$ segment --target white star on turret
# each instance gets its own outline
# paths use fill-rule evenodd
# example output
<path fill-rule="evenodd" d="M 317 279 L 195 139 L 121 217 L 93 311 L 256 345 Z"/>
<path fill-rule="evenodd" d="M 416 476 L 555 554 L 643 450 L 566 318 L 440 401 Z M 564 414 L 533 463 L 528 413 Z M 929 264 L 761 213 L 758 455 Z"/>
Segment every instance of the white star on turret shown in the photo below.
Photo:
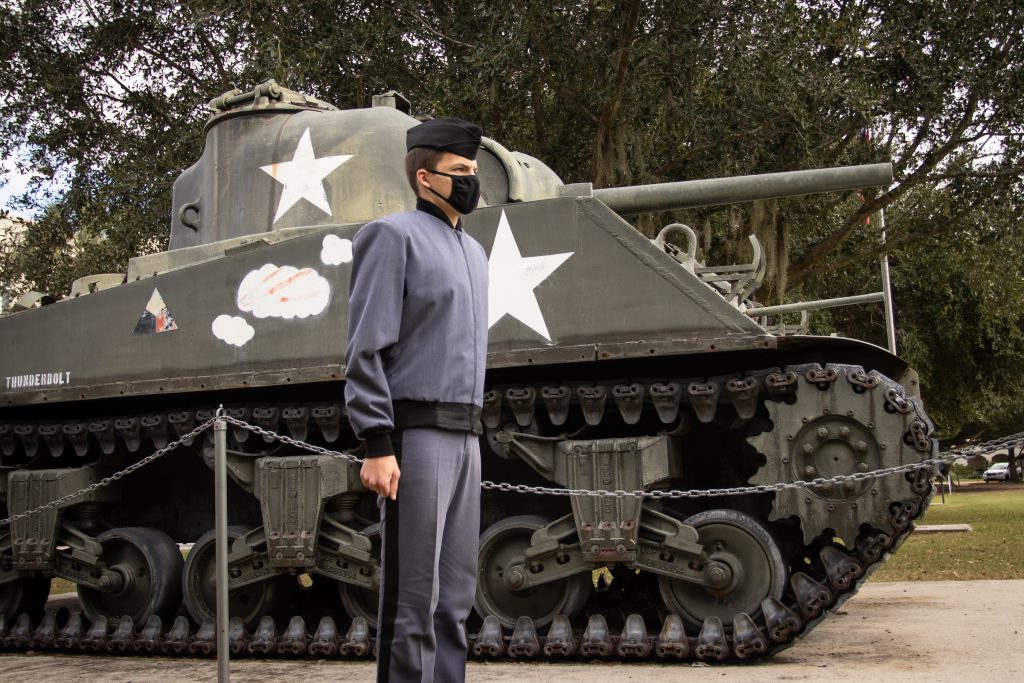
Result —
<path fill-rule="evenodd" d="M 489 258 L 489 328 L 507 314 L 522 322 L 550 342 L 550 335 L 534 290 L 575 252 L 529 257 L 523 257 L 512 233 L 506 214 L 502 211 L 498 228 Z"/>
<path fill-rule="evenodd" d="M 297 145 L 291 161 L 262 166 L 261 169 L 282 184 L 283 188 L 274 222 L 281 218 L 285 213 L 301 199 L 305 199 L 328 214 L 333 216 L 323 185 L 323 179 L 341 165 L 352 157 L 352 155 L 341 155 L 316 158 L 312 148 L 309 128 L 307 127 Z"/>

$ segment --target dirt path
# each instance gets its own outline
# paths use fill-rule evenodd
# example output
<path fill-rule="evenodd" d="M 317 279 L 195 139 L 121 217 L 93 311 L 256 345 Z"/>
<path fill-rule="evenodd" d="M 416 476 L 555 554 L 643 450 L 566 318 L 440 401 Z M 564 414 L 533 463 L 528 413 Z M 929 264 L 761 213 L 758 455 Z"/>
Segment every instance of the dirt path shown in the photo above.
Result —
<path fill-rule="evenodd" d="M 999 683 L 1024 680 L 1024 581 L 978 581 L 964 582 L 869 583 L 836 614 L 827 619 L 805 639 L 769 661 L 753 665 L 699 666 L 644 663 L 577 662 L 566 664 L 469 662 L 467 681 L 487 682 L 556 681 L 560 683 L 596 683 L 606 681 L 668 682 L 751 681 L 941 681 Z M 146 683 L 170 681 L 216 681 L 216 663 L 212 660 L 28 654 L 1 654 L 0 681 L 104 681 L 114 683 Z M 330 661 L 238 660 L 231 663 L 231 681 L 262 683 L 290 680 L 321 682 L 373 681 L 373 662 Z"/>

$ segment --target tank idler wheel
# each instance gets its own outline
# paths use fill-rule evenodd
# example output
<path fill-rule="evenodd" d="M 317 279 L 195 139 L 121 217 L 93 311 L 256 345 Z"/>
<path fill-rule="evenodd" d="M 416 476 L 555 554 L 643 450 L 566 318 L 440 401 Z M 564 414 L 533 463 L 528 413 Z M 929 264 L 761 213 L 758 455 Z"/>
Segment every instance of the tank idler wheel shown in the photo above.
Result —
<path fill-rule="evenodd" d="M 687 519 L 685 523 L 696 528 L 699 535 L 699 541 L 710 558 L 717 565 L 715 575 L 722 579 L 721 584 L 713 588 L 659 575 L 659 588 L 666 606 L 696 631 L 702 627 L 707 617 L 716 617 L 726 624 L 731 624 L 735 615 L 745 613 L 757 621 L 761 616 L 761 601 L 768 597 L 780 598 L 786 584 L 786 568 L 779 550 L 770 534 L 753 518 L 743 513 L 728 509 L 714 509 L 699 513 Z"/>
<path fill-rule="evenodd" d="M 210 530 L 196 541 L 185 560 L 181 581 L 184 603 L 189 613 L 197 623 L 202 623 L 204 619 L 216 620 L 216 530 Z M 295 587 L 295 581 L 287 575 L 280 575 L 230 590 L 229 596 L 229 616 L 241 618 L 249 630 L 255 629 L 263 616 L 281 617 L 288 606 Z M 242 526 L 229 526 L 227 530 L 229 550 L 233 541 L 249 532 L 249 528 Z"/>
<path fill-rule="evenodd" d="M 358 586 L 344 582 L 339 582 L 339 591 L 343 607 L 350 617 L 354 619 L 358 617 L 364 618 L 372 629 L 376 629 L 377 625 L 379 598 L 379 591 Z M 375 523 L 363 529 L 362 533 L 370 538 L 373 544 L 372 555 L 375 560 L 380 561 L 380 523 Z"/>
<path fill-rule="evenodd" d="M 0 616 L 6 617 L 8 623 L 12 623 L 17 616 L 22 613 L 28 613 L 34 621 L 41 617 L 50 591 L 51 578 L 42 576 L 26 576 L 4 584 L 0 584 Z"/>
<path fill-rule="evenodd" d="M 131 616 L 135 624 L 144 624 L 154 613 L 167 621 L 181 605 L 181 577 L 183 561 L 178 545 L 165 533 L 157 529 L 144 527 L 124 527 L 105 531 L 97 537 L 103 548 L 101 559 L 109 569 L 121 575 L 121 585 L 116 591 L 107 592 L 78 585 L 78 592 L 82 610 L 93 623 L 99 617 L 116 618 Z"/>
<path fill-rule="evenodd" d="M 532 618 L 537 629 L 546 627 L 559 613 L 571 618 L 587 603 L 592 587 L 592 578 L 589 572 L 574 575 L 521 591 L 512 590 L 506 587 L 503 578 L 506 568 L 528 548 L 533 533 L 548 524 L 548 520 L 538 516 L 526 515 L 506 518 L 491 526 L 481 534 L 478 561 L 478 578 L 474 608 L 481 617 L 495 616 L 505 628 L 513 629 L 519 617 L 524 616 Z"/>

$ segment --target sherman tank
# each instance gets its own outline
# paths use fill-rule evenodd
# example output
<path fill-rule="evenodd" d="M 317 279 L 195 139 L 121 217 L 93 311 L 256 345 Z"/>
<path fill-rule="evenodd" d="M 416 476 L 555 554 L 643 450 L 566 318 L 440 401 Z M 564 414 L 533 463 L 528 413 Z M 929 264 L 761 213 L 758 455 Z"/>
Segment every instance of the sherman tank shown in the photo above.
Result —
<path fill-rule="evenodd" d="M 715 268 L 697 261 L 689 228 L 676 224 L 648 240 L 625 219 L 636 214 L 884 185 L 892 180 L 889 164 L 601 189 L 563 182 L 544 162 L 485 138 L 478 158 L 483 199 L 464 226 L 490 254 L 489 348 L 482 451 L 484 479 L 476 612 L 468 625 L 472 652 L 481 656 L 619 656 L 718 661 L 768 656 L 791 643 L 847 598 L 911 531 L 931 492 L 928 464 L 936 451 L 915 373 L 901 358 L 865 341 L 770 331 L 751 296 L 764 270 L 756 243 L 753 263 Z M 198 430 L 220 410 L 231 420 L 228 436 L 232 649 L 254 652 L 369 653 L 376 614 L 379 544 L 374 496 L 361 486 L 357 464 L 336 454 L 359 451 L 342 402 L 351 239 L 368 220 L 415 206 L 402 169 L 405 131 L 418 123 L 400 94 L 379 95 L 370 109 L 346 110 L 267 82 L 248 92 L 232 91 L 212 100 L 201 157 L 175 180 L 168 250 L 131 259 L 126 273 L 95 275 L 76 281 L 70 296 L 0 318 L 0 512 L 14 520 L 0 528 L 0 629 L 6 646 L 85 647 L 87 642 L 145 651 L 210 651 L 215 596 L 211 430 Z M 76 583 L 82 614 L 40 619 L 53 577 Z"/>

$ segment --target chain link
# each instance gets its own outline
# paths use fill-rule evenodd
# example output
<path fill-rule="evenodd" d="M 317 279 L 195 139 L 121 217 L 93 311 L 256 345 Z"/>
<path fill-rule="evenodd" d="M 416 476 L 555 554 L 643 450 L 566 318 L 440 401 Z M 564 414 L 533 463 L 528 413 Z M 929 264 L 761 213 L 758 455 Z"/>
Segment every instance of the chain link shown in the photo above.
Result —
<path fill-rule="evenodd" d="M 362 463 L 365 461 L 349 453 L 336 451 L 290 438 L 248 423 L 239 419 L 224 415 L 221 419 L 229 423 L 264 437 L 308 451 L 319 454 L 333 457 L 355 463 Z"/>
<path fill-rule="evenodd" d="M 995 451 L 1010 447 L 1021 446 L 1024 442 L 1024 432 L 1018 432 L 1018 433 L 1002 437 L 978 444 L 974 444 L 961 446 L 949 450 L 943 454 L 949 457 L 956 457 L 972 455 L 986 455 Z"/>
<path fill-rule="evenodd" d="M 558 496 L 671 499 L 732 496 L 763 493 L 788 489 L 820 488 L 849 481 L 859 482 L 936 466 L 942 460 L 930 459 L 914 463 L 872 471 L 804 481 L 783 482 L 750 486 L 699 490 L 641 491 L 571 489 L 481 481 L 481 489 L 508 492 Z M 78 491 L 27 511 L 0 520 L 0 527 L 60 506 L 118 480 L 151 463 L 208 430 L 219 420 L 256 434 L 306 451 L 355 463 L 365 462 L 353 454 L 337 451 L 307 443 L 288 437 L 224 414 L 220 414 L 208 420 L 180 438 L 131 465 Z M 1024 432 L 1017 436 L 1024 442 Z M 1004 437 L 1000 442 L 1014 437 Z"/>
<path fill-rule="evenodd" d="M 930 459 L 918 462 L 866 472 L 860 472 L 850 475 L 837 475 L 833 477 L 739 487 L 697 490 L 643 491 L 567 489 L 537 486 L 516 485 L 483 481 L 480 486 L 486 490 L 559 496 L 570 496 L 591 497 L 672 499 L 689 498 L 720 497 L 763 493 L 788 489 L 821 488 L 848 481 L 860 482 L 927 468 L 933 468 L 942 460 Z"/>

